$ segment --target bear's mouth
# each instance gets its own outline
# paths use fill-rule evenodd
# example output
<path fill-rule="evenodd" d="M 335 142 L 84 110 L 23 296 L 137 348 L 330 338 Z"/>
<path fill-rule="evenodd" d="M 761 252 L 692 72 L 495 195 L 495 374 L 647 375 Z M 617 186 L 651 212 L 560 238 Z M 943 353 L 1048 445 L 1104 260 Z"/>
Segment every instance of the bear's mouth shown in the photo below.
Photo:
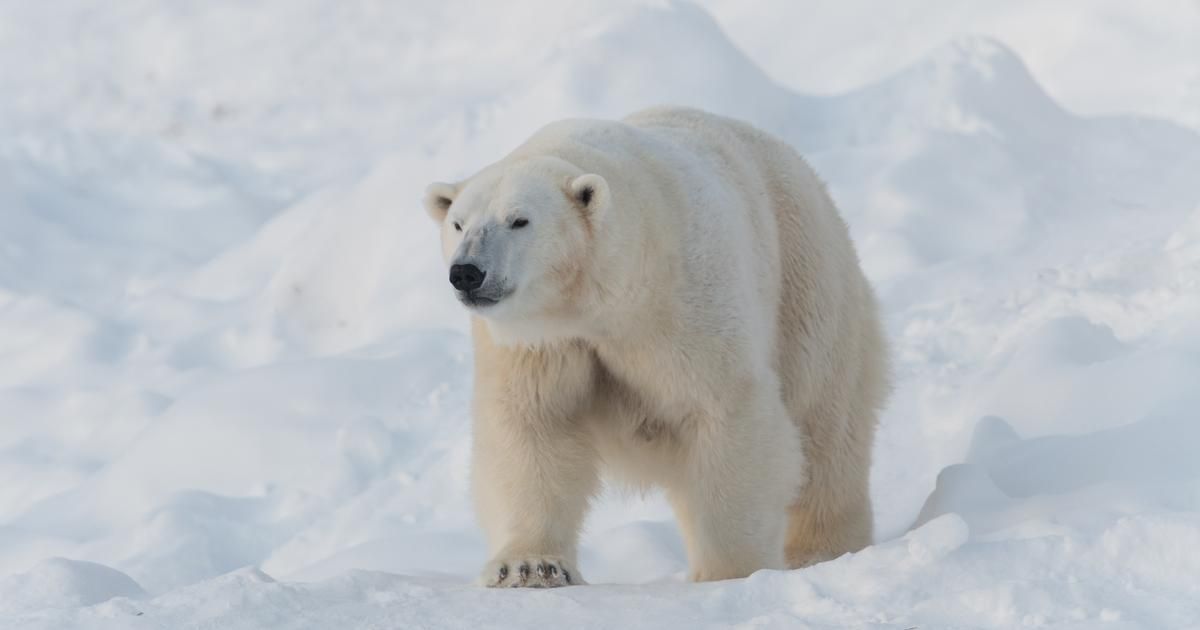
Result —
<path fill-rule="evenodd" d="M 471 308 L 477 308 L 481 309 L 496 305 L 508 295 L 508 293 L 492 294 L 487 294 L 476 291 L 459 291 L 458 296 L 459 300 L 465 305 Z"/>
<path fill-rule="evenodd" d="M 498 300 L 482 296 L 470 296 L 468 295 L 463 297 L 463 302 L 469 306 L 474 307 L 484 307 L 491 306 L 497 303 Z"/>

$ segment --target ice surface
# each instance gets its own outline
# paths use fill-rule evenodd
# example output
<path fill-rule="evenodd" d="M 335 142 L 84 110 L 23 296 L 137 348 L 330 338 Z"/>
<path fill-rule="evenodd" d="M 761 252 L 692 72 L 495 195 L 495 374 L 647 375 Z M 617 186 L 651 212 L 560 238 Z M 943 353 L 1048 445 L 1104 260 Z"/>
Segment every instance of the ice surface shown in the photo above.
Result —
<path fill-rule="evenodd" d="M 1200 6 L 1190 2 L 925 3 L 641 2 L 205 2 L 74 2 L 0 2 L 0 383 L 0 628 L 300 627 L 968 627 L 1187 628 L 1200 621 L 1200 155 Z M 591 586 L 543 592 L 493 592 L 470 584 L 486 553 L 467 498 L 471 353 L 465 317 L 446 289 L 435 231 L 418 204 L 425 183 L 463 176 L 498 157 L 543 123 L 564 116 L 618 116 L 657 102 L 678 102 L 745 118 L 791 141 L 828 180 L 881 297 L 896 358 L 896 389 L 878 435 L 873 481 L 878 544 L 800 572 L 767 572 L 720 584 L 686 585 L 683 547 L 661 496 L 606 495 L 589 519 L 580 561 Z"/>

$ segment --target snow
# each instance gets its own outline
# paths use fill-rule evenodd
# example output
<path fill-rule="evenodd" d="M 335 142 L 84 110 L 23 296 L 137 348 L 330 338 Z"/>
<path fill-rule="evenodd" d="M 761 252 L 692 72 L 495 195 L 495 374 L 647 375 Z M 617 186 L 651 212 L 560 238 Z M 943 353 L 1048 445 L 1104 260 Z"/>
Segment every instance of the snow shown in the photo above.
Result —
<path fill-rule="evenodd" d="M 1200 212 L 1200 4 L 1178 0 L 1139 5 L 1115 0 L 1045 3 L 703 2 L 479 3 L 220 1 L 192 3 L 74 1 L 0 4 L 0 621 L 0 628 L 518 627 L 969 627 L 1182 628 L 1200 626 Z M 744 580 L 688 585 L 683 547 L 662 497 L 606 494 L 589 519 L 580 561 L 591 586 L 536 592 L 482 590 L 471 583 L 486 556 L 468 499 L 470 349 L 465 316 L 446 290 L 435 231 L 418 204 L 424 184 L 465 175 L 501 155 L 544 122 L 571 115 L 614 117 L 666 100 L 745 118 L 790 140 L 831 184 L 883 303 L 898 379 L 877 440 L 873 473 L 877 545 L 803 571 L 762 571 Z"/>

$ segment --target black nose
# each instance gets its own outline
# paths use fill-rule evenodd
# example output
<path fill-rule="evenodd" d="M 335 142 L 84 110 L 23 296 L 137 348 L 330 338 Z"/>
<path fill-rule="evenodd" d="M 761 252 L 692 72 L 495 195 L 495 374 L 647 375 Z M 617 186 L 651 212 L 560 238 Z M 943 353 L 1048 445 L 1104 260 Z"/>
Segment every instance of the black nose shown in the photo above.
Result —
<path fill-rule="evenodd" d="M 462 291 L 470 291 L 479 288 L 483 283 L 487 273 L 483 271 L 473 264 L 455 264 L 450 267 L 449 280 L 455 289 Z"/>

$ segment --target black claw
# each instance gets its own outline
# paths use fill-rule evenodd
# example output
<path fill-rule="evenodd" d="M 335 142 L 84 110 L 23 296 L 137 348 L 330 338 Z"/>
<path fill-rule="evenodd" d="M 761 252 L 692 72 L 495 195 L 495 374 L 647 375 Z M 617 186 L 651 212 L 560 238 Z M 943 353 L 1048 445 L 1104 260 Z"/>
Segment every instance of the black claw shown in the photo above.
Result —
<path fill-rule="evenodd" d="M 539 563 L 536 568 L 536 572 L 539 578 L 545 579 L 548 575 L 548 566 L 544 563 Z"/>
<path fill-rule="evenodd" d="M 504 580 L 509 575 L 509 570 L 507 565 L 501 565 L 498 572 L 500 580 Z"/>
<path fill-rule="evenodd" d="M 552 576 L 557 576 L 559 572 L 559 570 L 557 566 L 553 564 L 551 564 L 548 568 L 549 574 Z"/>
<path fill-rule="evenodd" d="M 572 583 L 571 574 L 566 569 L 562 569 L 564 570 L 562 571 L 564 579 L 567 584 L 571 584 Z"/>
<path fill-rule="evenodd" d="M 530 574 L 530 566 L 526 563 L 522 563 L 519 568 L 519 575 L 521 580 L 525 581 L 529 578 Z"/>

